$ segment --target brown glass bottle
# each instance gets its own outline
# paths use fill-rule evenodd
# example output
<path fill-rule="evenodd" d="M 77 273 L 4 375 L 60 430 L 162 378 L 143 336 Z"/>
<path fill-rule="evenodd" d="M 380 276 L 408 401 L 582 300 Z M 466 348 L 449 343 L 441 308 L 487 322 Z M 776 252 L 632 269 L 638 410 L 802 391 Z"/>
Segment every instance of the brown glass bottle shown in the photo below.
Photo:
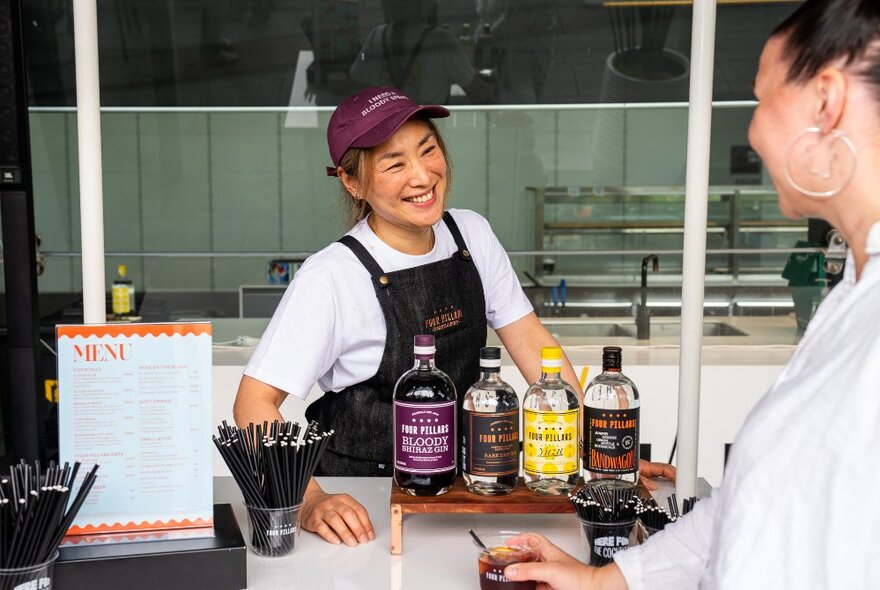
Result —
<path fill-rule="evenodd" d="M 456 443 L 457 439 L 456 416 L 456 389 L 451 379 L 434 365 L 434 337 L 430 335 L 417 335 L 414 340 L 415 363 L 413 368 L 402 375 L 395 386 L 393 402 L 394 480 L 403 492 L 418 496 L 433 496 L 445 493 L 452 487 L 456 476 Z"/>

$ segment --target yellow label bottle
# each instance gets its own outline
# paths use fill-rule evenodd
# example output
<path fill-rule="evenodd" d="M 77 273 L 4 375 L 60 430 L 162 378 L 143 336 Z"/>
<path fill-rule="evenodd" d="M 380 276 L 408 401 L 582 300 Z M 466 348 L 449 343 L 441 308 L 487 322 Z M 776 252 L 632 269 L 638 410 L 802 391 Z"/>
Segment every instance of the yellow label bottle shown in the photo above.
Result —
<path fill-rule="evenodd" d="M 113 283 L 111 289 L 112 311 L 115 316 L 128 316 L 134 314 L 134 287 L 132 281 L 126 279 L 127 271 L 126 265 L 119 265 L 117 268 L 117 278 Z"/>
<path fill-rule="evenodd" d="M 568 493 L 576 485 L 579 474 L 579 420 L 580 404 L 576 393 L 571 385 L 561 379 L 562 352 L 560 347 L 542 347 L 542 377 L 526 391 L 523 406 L 523 464 L 526 486 L 535 493 L 556 495 Z"/>

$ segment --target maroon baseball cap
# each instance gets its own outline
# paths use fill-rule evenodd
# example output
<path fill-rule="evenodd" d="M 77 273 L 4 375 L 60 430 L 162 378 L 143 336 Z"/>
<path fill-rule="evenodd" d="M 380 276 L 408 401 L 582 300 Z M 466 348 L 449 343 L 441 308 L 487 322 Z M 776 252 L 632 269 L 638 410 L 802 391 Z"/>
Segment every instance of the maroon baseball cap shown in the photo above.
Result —
<path fill-rule="evenodd" d="M 375 147 L 388 139 L 408 120 L 418 113 L 422 113 L 430 118 L 441 118 L 449 116 L 449 110 L 439 105 L 420 105 L 400 91 L 390 87 L 373 87 L 361 91 L 351 96 L 338 105 L 330 119 L 327 131 L 328 146 L 334 167 L 327 167 L 327 176 L 334 176 L 344 154 L 350 147 L 365 148 Z"/>

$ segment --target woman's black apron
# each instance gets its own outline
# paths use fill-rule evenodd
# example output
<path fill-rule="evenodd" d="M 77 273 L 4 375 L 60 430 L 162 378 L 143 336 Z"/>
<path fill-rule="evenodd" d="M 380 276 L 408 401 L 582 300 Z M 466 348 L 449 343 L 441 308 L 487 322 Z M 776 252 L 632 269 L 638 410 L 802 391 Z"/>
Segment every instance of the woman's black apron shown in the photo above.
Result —
<path fill-rule="evenodd" d="M 317 471 L 317 475 L 362 476 L 384 476 L 393 474 L 392 423 L 392 403 L 394 387 L 399 377 L 413 366 L 413 337 L 418 334 L 435 335 L 437 367 L 450 376 L 456 387 L 460 409 L 464 393 L 479 376 L 479 349 L 485 345 L 487 325 L 482 281 L 460 232 L 451 215 L 446 211 L 443 218 L 455 241 L 457 250 L 450 258 L 412 268 L 386 273 L 358 240 L 347 235 L 338 241 L 349 247 L 370 273 L 375 292 L 385 319 L 387 334 L 382 359 L 375 375 L 366 381 L 347 387 L 338 392 L 328 392 L 308 407 L 305 417 L 319 422 L 321 429 L 335 431 Z"/>

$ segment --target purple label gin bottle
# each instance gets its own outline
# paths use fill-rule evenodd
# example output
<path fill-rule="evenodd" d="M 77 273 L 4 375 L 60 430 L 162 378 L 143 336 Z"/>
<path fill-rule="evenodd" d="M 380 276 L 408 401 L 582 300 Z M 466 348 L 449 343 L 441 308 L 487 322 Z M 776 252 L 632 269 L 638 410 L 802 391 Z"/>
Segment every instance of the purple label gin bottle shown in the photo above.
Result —
<path fill-rule="evenodd" d="M 395 384 L 393 408 L 394 462 L 394 480 L 403 492 L 418 496 L 431 496 L 443 494 L 451 488 L 456 476 L 456 389 L 450 378 L 434 365 L 435 348 L 434 337 L 430 335 L 417 335 L 414 339 L 415 362 L 413 368 L 402 375 Z"/>

